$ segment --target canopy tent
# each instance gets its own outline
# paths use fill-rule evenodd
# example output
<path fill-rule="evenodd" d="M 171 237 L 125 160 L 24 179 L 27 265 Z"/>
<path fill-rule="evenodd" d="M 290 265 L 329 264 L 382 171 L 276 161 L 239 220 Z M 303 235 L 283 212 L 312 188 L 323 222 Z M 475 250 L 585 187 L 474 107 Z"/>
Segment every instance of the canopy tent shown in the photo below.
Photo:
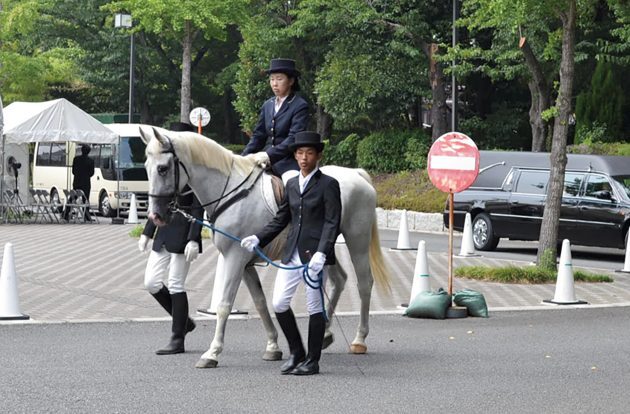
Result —
<path fill-rule="evenodd" d="M 0 105 L 0 124 L 4 123 L 4 127 L 0 129 L 2 135 L 1 162 L 0 193 L 1 195 L 6 183 L 15 182 L 16 178 L 12 177 L 12 173 L 7 167 L 7 160 L 11 156 L 18 162 L 26 166 L 22 171 L 18 185 L 22 190 L 23 195 L 28 186 L 28 167 L 29 161 L 27 144 L 37 142 L 60 142 L 71 141 L 85 143 L 117 143 L 119 136 L 97 120 L 66 99 L 62 98 L 44 102 L 15 102 L 5 107 L 3 112 Z"/>

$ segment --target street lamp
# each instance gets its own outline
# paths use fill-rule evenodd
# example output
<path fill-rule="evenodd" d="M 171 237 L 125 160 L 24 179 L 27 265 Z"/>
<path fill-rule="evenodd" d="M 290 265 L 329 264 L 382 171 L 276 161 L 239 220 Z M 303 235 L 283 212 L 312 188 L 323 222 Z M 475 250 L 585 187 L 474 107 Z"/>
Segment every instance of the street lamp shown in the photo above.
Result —
<path fill-rule="evenodd" d="M 452 131 L 457 131 L 458 124 L 457 113 L 458 100 L 457 95 L 457 84 L 455 72 L 455 68 L 456 64 L 455 57 L 453 57 L 452 64 L 451 90 L 452 96 L 452 100 L 451 127 Z M 453 0 L 452 5 L 452 44 L 454 51 L 457 45 L 457 34 L 456 21 L 458 12 L 457 9 L 457 0 Z"/>
<path fill-rule="evenodd" d="M 130 60 L 129 83 L 129 101 L 128 124 L 133 122 L 134 77 L 134 36 L 133 31 L 130 36 Z M 132 28 L 132 16 L 129 14 L 124 14 L 120 13 L 115 15 L 115 28 Z"/>

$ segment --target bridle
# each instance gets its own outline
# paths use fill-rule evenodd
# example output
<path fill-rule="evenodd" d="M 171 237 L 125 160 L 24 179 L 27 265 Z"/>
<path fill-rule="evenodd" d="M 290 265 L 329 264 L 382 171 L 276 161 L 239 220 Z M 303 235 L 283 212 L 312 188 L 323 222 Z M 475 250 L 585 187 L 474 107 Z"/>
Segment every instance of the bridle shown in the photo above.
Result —
<path fill-rule="evenodd" d="M 254 168 L 250 172 L 238 185 L 226 193 L 229 183 L 234 162 L 233 158 L 230 167 L 230 173 L 227 178 L 220 197 L 209 202 L 199 205 L 202 209 L 215 203 L 213 213 L 209 216 L 209 220 L 212 224 L 222 212 L 237 201 L 248 195 L 251 189 L 262 174 L 264 170 L 261 168 Z M 148 194 L 149 197 L 162 198 L 170 198 L 171 200 L 168 206 L 170 211 L 185 210 L 189 210 L 192 205 L 184 206 L 179 204 L 179 197 L 193 193 L 193 189 L 183 192 L 180 191 L 180 172 L 179 167 L 181 166 L 190 181 L 190 175 L 185 165 L 180 160 L 176 153 L 173 145 L 170 139 L 165 136 L 168 141 L 169 147 L 159 152 L 162 154 L 172 154 L 174 167 L 174 192 L 169 194 Z M 220 206 L 219 203 L 244 185 L 249 179 L 256 169 L 260 170 L 259 172 L 248 188 L 244 188 Z M 166 175 L 167 169 L 162 172 L 158 168 L 158 175 L 162 176 Z"/>

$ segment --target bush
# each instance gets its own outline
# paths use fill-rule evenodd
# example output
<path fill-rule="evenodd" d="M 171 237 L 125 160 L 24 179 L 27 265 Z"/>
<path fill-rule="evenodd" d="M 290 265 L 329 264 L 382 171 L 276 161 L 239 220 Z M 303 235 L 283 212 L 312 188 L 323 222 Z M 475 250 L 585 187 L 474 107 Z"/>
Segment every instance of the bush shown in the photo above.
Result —
<path fill-rule="evenodd" d="M 614 143 L 594 142 L 587 140 L 578 145 L 572 145 L 567 147 L 567 153 L 582 154 L 610 155 L 630 156 L 630 143 L 618 142 Z"/>
<path fill-rule="evenodd" d="M 430 181 L 426 170 L 415 170 L 392 174 L 385 174 L 373 177 L 373 181 L 378 195 L 377 206 L 386 209 L 403 209 L 414 211 L 432 213 L 442 213 L 445 207 L 446 201 L 448 195 L 436 189 Z"/>
<path fill-rule="evenodd" d="M 245 145 L 241 144 L 221 144 L 223 147 L 231 151 L 235 154 L 241 154 L 245 148 Z"/>
<path fill-rule="evenodd" d="M 327 165 L 334 165 L 352 168 L 357 167 L 357 148 L 361 138 L 356 134 L 352 133 L 336 145 L 327 145 L 323 157 L 322 164 Z"/>
<path fill-rule="evenodd" d="M 430 141 L 423 130 L 418 129 L 405 131 L 391 130 L 375 132 L 359 142 L 357 149 L 357 162 L 358 166 L 367 170 L 374 172 L 390 173 L 412 169 L 421 167 L 426 160 L 428 149 L 427 139 L 429 143 Z"/>

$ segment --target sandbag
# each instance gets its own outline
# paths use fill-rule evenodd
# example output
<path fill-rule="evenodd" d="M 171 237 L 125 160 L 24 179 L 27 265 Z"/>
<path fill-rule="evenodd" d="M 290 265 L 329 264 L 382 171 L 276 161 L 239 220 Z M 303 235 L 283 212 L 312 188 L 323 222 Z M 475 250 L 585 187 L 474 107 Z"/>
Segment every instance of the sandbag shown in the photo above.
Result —
<path fill-rule="evenodd" d="M 479 292 L 468 289 L 464 289 L 456 292 L 453 296 L 453 300 L 456 305 L 466 307 L 468 311 L 468 316 L 481 317 L 488 317 L 488 311 L 486 302 L 484 296 Z"/>
<path fill-rule="evenodd" d="M 451 296 L 441 288 L 436 291 L 426 291 L 418 293 L 409 305 L 404 314 L 405 316 L 421 318 L 445 319 L 447 310 L 451 305 Z"/>

